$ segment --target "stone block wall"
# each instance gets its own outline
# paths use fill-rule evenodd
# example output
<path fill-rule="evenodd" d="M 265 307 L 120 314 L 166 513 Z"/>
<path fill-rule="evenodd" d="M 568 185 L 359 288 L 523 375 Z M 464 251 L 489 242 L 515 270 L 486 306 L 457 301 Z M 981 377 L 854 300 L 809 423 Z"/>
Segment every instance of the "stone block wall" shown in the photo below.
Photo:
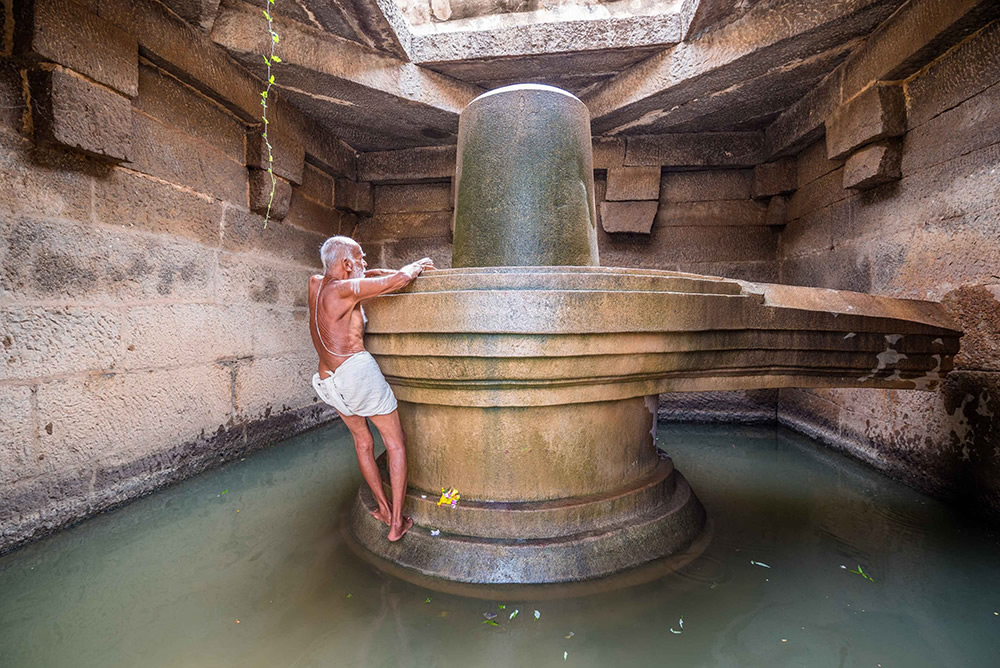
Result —
<path fill-rule="evenodd" d="M 758 179 L 753 168 L 705 167 L 688 171 L 674 171 L 671 165 L 626 166 L 625 139 L 599 137 L 594 140 L 595 187 L 600 255 L 602 265 L 667 269 L 761 281 L 777 281 L 776 253 L 782 217 L 769 216 L 770 202 L 784 198 L 752 194 Z M 370 264 L 392 267 L 426 255 L 432 257 L 438 267 L 450 267 L 453 201 L 454 149 L 416 149 L 363 154 L 360 161 L 362 177 L 374 182 L 374 214 L 358 226 L 356 236 L 366 249 Z"/>
<path fill-rule="evenodd" d="M 775 259 L 779 230 L 766 220 L 767 202 L 752 199 L 753 169 L 720 169 L 677 171 L 658 168 L 659 186 L 649 214 L 647 232 L 610 232 L 609 215 L 617 214 L 605 199 L 611 170 L 597 172 L 595 183 L 599 225 L 598 236 L 601 264 L 607 266 L 653 268 L 729 277 L 753 281 L 774 282 L 777 278 Z"/>
<path fill-rule="evenodd" d="M 396 184 L 384 183 L 374 184 L 373 215 L 358 226 L 355 236 L 365 250 L 369 266 L 396 269 L 410 262 L 426 257 L 433 259 L 437 268 L 451 267 L 452 216 L 453 212 L 452 186 L 450 180 Z"/>
<path fill-rule="evenodd" d="M 252 186 L 263 165 L 254 155 L 258 84 L 203 35 L 152 1 L 75 4 L 69 1 L 39 0 L 8 11 L 3 55 L 0 59 L 0 309 L 0 551 L 335 417 L 334 411 L 318 403 L 309 382 L 316 362 L 307 328 L 306 281 L 320 267 L 318 248 L 328 235 L 353 232 L 360 205 L 336 205 L 336 179 L 356 187 L 355 152 L 279 102 L 274 109 L 279 194 L 266 227 Z M 189 53 L 171 54 L 163 35 L 179 35 L 199 59 L 193 65 L 180 62 Z"/>
<path fill-rule="evenodd" d="M 950 49 L 901 86 L 903 135 L 895 139 L 900 153 L 897 176 L 867 189 L 850 176 L 850 157 L 831 160 L 830 132 L 798 155 L 798 188 L 788 202 L 788 223 L 779 240 L 778 261 L 781 282 L 944 302 L 966 333 L 948 381 L 934 393 L 879 390 L 780 390 L 777 409 L 778 421 L 847 451 L 895 477 L 938 496 L 966 502 L 978 511 L 1000 517 L 1000 207 L 1000 23 L 993 22 Z M 865 104 L 846 105 L 840 123 L 851 128 L 839 135 L 863 135 L 859 141 L 834 140 L 833 155 L 845 152 L 840 147 L 882 139 L 888 123 L 876 113 L 875 129 L 864 129 L 867 121 L 848 118 Z M 883 104 L 881 114 L 893 108 Z"/>

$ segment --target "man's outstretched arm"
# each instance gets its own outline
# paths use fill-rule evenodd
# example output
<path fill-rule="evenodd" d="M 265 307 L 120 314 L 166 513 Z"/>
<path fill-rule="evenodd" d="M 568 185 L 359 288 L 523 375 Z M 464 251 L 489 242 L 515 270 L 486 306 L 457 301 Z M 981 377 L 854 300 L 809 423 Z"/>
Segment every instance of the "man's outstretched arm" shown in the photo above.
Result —
<path fill-rule="evenodd" d="M 425 258 L 416 262 L 409 264 L 398 270 L 379 277 L 347 279 L 340 281 L 337 289 L 341 296 L 359 302 L 396 291 L 403 288 L 411 282 L 426 269 L 434 270 L 433 261 L 429 258 Z"/>

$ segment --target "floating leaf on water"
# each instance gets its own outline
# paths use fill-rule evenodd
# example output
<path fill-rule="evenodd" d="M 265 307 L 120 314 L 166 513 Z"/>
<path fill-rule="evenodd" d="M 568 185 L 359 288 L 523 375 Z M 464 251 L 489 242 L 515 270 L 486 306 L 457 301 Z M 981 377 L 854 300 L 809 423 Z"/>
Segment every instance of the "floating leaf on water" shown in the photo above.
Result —
<path fill-rule="evenodd" d="M 672 627 L 669 629 L 671 633 L 676 634 L 680 634 L 683 632 L 673 629 Z"/>
<path fill-rule="evenodd" d="M 683 621 L 683 617 L 680 617 L 679 620 L 679 628 L 683 630 L 684 626 Z"/>
<path fill-rule="evenodd" d="M 495 621 L 491 619 L 487 619 L 482 622 L 482 624 L 487 624 L 493 626 L 499 626 L 499 624 Z"/>
<path fill-rule="evenodd" d="M 565 639 L 569 639 L 573 637 L 574 637 L 575 633 L 571 631 L 566 635 L 564 637 Z"/>
<path fill-rule="evenodd" d="M 222 491 L 221 494 L 224 495 L 228 493 L 228 489 L 226 489 Z"/>
<path fill-rule="evenodd" d="M 850 573 L 859 575 L 869 581 L 873 583 L 875 582 L 874 578 L 864 572 L 862 566 L 859 564 L 857 570 L 848 570 Z M 846 569 L 846 566 L 841 565 L 841 568 Z"/>
<path fill-rule="evenodd" d="M 426 598 L 424 602 L 425 604 L 429 604 L 431 602 L 431 598 Z"/>
<path fill-rule="evenodd" d="M 492 620 L 496 618 L 497 617 L 497 613 L 491 612 L 487 612 L 482 615 L 488 620 Z"/>
<path fill-rule="evenodd" d="M 507 607 L 503 604 L 499 604 L 498 607 L 498 609 L 503 610 Z"/>
<path fill-rule="evenodd" d="M 770 569 L 771 567 L 768 565 L 764 563 L 752 560 L 749 562 L 753 565 Z"/>
<path fill-rule="evenodd" d="M 519 614 L 519 610 L 516 609 L 510 614 L 509 619 L 512 620 Z"/>
<path fill-rule="evenodd" d="M 351 599 L 353 598 L 352 594 L 348 593 L 346 596 L 347 599 Z"/>
<path fill-rule="evenodd" d="M 568 656 L 568 652 L 566 651 L 564 651 L 564 661 L 566 661 Z"/>
<path fill-rule="evenodd" d="M 536 610 L 534 612 L 534 616 L 536 620 L 540 618 L 540 611 Z"/>

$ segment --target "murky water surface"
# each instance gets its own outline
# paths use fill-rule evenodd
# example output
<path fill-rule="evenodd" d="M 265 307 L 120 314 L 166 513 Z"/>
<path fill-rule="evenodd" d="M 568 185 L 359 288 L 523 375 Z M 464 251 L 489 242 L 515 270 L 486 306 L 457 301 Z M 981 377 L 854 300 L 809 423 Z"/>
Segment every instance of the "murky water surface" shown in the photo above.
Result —
<path fill-rule="evenodd" d="M 533 603 L 514 600 L 485 601 L 434 592 L 383 575 L 350 552 L 336 526 L 360 481 L 346 429 L 338 423 L 183 483 L 0 559 L 0 666 L 143 666 L 425 666 L 432 667 L 593 666 L 998 666 L 1000 653 L 1000 540 L 995 531 L 783 430 L 662 425 L 658 437 L 701 498 L 715 523 L 714 539 L 705 554 L 682 571 L 643 586 L 586 597 Z M 499 626 L 483 625 L 485 612 L 496 612 Z"/>

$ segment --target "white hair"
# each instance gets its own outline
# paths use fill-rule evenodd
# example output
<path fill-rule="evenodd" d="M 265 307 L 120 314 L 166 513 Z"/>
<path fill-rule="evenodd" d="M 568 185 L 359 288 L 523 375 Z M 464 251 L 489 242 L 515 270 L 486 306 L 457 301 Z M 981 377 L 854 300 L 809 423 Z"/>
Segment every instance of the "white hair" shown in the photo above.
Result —
<path fill-rule="evenodd" d="M 349 237 L 343 236 L 335 236 L 327 239 L 321 247 L 320 253 L 323 266 L 324 274 L 328 272 L 330 268 L 334 266 L 343 259 L 352 259 L 352 251 L 354 247 L 358 246 L 357 242 Z"/>

